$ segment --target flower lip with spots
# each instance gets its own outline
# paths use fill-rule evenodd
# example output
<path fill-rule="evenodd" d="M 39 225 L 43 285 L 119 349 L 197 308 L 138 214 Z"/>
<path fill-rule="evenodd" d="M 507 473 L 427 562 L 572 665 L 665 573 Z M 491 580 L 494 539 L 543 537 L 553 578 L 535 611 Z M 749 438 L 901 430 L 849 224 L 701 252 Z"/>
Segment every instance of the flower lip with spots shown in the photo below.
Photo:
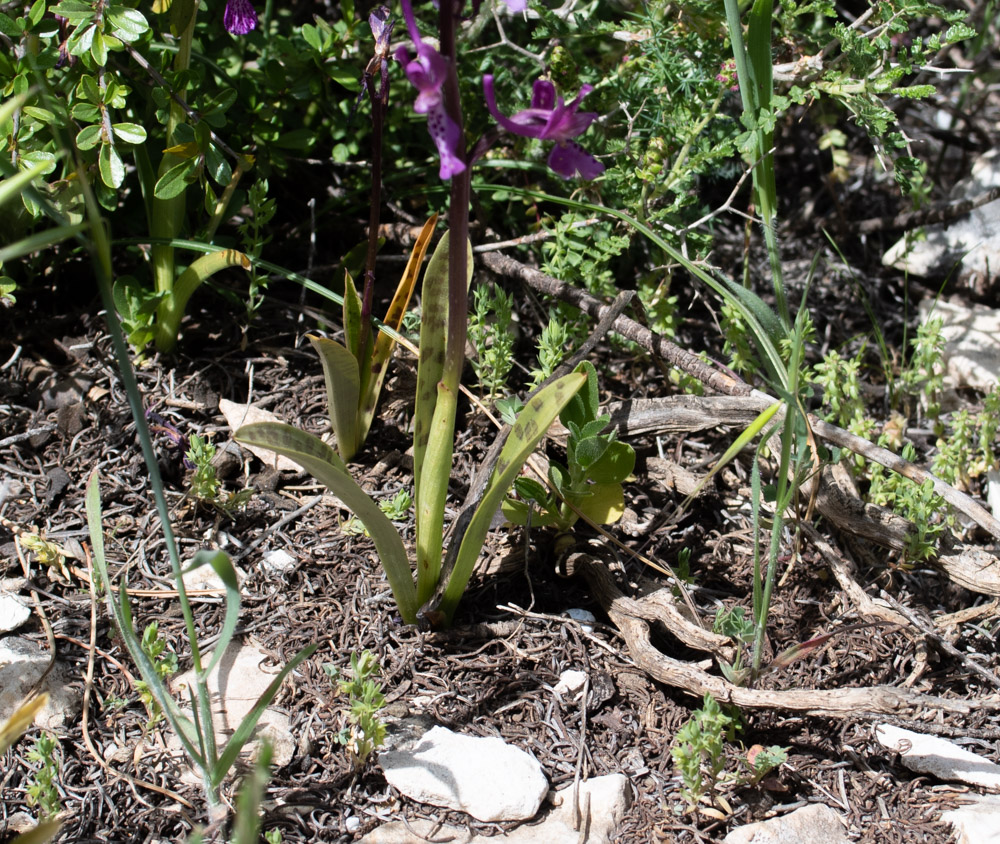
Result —
<path fill-rule="evenodd" d="M 484 75 L 483 84 L 487 107 L 500 126 L 510 132 L 521 136 L 555 141 L 557 145 L 550 154 L 547 165 L 562 178 L 569 179 L 578 173 L 585 179 L 593 179 L 604 171 L 604 166 L 572 140 L 585 131 L 600 116 L 595 112 L 578 112 L 581 102 L 594 88 L 589 85 L 582 86 L 576 98 L 567 105 L 556 93 L 555 86 L 551 81 L 540 79 L 534 82 L 531 107 L 508 117 L 502 114 L 497 107 L 493 75 Z"/>
<path fill-rule="evenodd" d="M 244 36 L 256 28 L 258 20 L 257 14 L 250 0 L 227 0 L 223 20 L 226 30 L 232 34 Z"/>
<path fill-rule="evenodd" d="M 460 128 L 448 114 L 444 105 L 441 92 L 449 68 L 446 58 L 421 38 L 409 0 L 402 0 L 404 17 L 417 54 L 413 59 L 403 46 L 395 52 L 395 59 L 403 65 L 408 78 L 419 92 L 413 107 L 418 114 L 427 114 L 429 132 L 438 150 L 441 160 L 439 175 L 443 181 L 467 169 L 458 149 L 462 139 Z"/>

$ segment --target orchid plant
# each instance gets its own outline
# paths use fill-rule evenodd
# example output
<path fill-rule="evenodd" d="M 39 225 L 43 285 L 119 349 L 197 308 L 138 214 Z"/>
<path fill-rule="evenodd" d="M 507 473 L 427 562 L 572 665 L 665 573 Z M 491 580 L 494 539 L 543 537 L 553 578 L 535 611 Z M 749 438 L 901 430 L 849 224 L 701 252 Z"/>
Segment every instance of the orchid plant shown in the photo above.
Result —
<path fill-rule="evenodd" d="M 583 368 L 557 378 L 531 397 L 513 425 L 478 500 L 473 500 L 457 523 L 446 552 L 444 546 L 444 512 L 452 463 L 457 404 L 467 336 L 468 288 L 472 275 L 472 256 L 468 236 L 471 165 L 487 150 L 494 133 L 467 149 L 455 64 L 457 22 L 463 3 L 441 2 L 438 12 L 438 49 L 431 45 L 420 33 L 410 0 L 402 0 L 403 15 L 415 54 L 401 46 L 394 54 L 417 91 L 414 111 L 427 117 L 428 131 L 439 155 L 439 178 L 451 182 L 449 230 L 439 242 L 424 274 L 419 355 L 413 431 L 416 532 L 415 578 L 400 536 L 372 499 L 360 489 L 335 451 L 319 438 L 281 422 L 244 425 L 235 435 L 240 442 L 270 449 L 293 460 L 328 486 L 359 518 L 373 538 L 403 621 L 410 623 L 423 622 L 435 626 L 450 623 L 473 570 L 493 516 L 524 463 L 551 424 L 589 377 Z M 488 107 L 501 128 L 515 134 L 556 142 L 548 163 L 562 178 L 596 178 L 605 168 L 573 141 L 597 119 L 597 113 L 579 113 L 580 104 L 591 88 L 585 85 L 568 105 L 547 80 L 536 81 L 530 108 L 507 119 L 498 111 L 492 77 L 482 80 Z M 337 431 L 338 376 L 329 356 L 324 356 L 332 424 Z M 512 10 L 524 9 L 523 0 L 507 3 Z M 342 447 L 338 430 L 338 445 L 342 456 L 351 449 Z M 344 407 L 356 406 L 353 392 Z"/>

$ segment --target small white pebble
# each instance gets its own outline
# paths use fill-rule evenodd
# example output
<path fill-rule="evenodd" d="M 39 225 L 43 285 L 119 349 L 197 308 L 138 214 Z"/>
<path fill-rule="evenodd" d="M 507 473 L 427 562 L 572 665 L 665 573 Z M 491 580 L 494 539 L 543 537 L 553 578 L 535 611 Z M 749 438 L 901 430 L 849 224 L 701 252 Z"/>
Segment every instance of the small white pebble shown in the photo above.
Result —
<path fill-rule="evenodd" d="M 352 833 L 357 831 L 360 827 L 360 819 L 355 816 L 351 816 L 345 819 L 345 825 L 346 831 Z"/>
<path fill-rule="evenodd" d="M 274 573 L 279 574 L 288 573 L 295 567 L 296 561 L 294 557 L 286 551 L 282 549 L 277 549 L 264 554 L 263 561 L 265 568 Z"/>
<path fill-rule="evenodd" d="M 559 682 L 554 688 L 555 693 L 561 696 L 576 692 L 583 688 L 587 678 L 586 672 L 577 670 L 566 670 L 560 676 Z"/>

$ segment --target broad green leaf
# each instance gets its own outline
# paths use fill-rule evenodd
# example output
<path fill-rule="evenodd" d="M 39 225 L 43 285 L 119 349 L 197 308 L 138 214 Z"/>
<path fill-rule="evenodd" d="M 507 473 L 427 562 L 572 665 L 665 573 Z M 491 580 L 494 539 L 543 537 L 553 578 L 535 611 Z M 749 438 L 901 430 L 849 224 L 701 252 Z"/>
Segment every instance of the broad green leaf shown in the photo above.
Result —
<path fill-rule="evenodd" d="M 438 584 L 442 560 L 443 534 L 443 519 L 452 459 L 455 419 L 457 408 L 457 396 L 442 380 L 437 383 L 437 396 L 428 441 L 422 455 L 424 464 L 420 482 L 421 486 L 416 488 L 415 497 L 417 589 L 417 603 L 423 605 L 432 595 Z"/>
<path fill-rule="evenodd" d="M 46 0 L 35 0 L 29 12 L 29 20 L 33 26 L 38 26 L 45 16 L 47 3 Z"/>
<path fill-rule="evenodd" d="M 34 106 L 25 106 L 23 109 L 23 113 L 43 123 L 51 123 L 55 121 L 55 114 L 50 110 Z"/>
<path fill-rule="evenodd" d="M 108 46 L 104 32 L 100 30 L 94 31 L 90 48 L 90 53 L 98 67 L 103 67 L 107 64 Z"/>
<path fill-rule="evenodd" d="M 284 423 L 254 423 L 240 428 L 235 435 L 236 441 L 272 450 L 292 460 L 329 488 L 359 519 L 371 535 L 402 617 L 406 623 L 415 623 L 417 610 L 416 593 L 405 548 L 392 523 L 373 500 L 366 494 L 348 473 L 345 465 L 334 450 L 318 438 Z"/>
<path fill-rule="evenodd" d="M 396 341 L 390 334 L 380 331 L 375 341 L 369 366 L 362 368 L 361 398 L 359 428 L 359 442 L 365 441 L 373 419 L 390 357 Z M 424 225 L 413 246 L 408 262 L 383 322 L 394 331 L 399 331 L 417 281 L 418 276 L 439 215 L 434 214 Z"/>
<path fill-rule="evenodd" d="M 587 487 L 587 495 L 573 502 L 574 506 L 584 516 L 596 524 L 605 525 L 613 524 L 619 520 L 624 512 L 624 496 L 623 489 L 620 483 L 610 483 L 608 484 L 592 484 Z"/>
<path fill-rule="evenodd" d="M 309 335 L 308 338 L 319 356 L 323 367 L 331 426 L 336 437 L 338 453 L 346 463 L 353 458 L 361 444 L 358 423 L 359 385 L 359 362 L 342 344 L 327 338 Z"/>
<path fill-rule="evenodd" d="M 361 344 L 362 330 L 362 302 L 357 290 L 351 273 L 345 269 L 345 288 L 343 304 L 343 319 L 346 347 L 357 362 L 356 366 L 360 369 L 363 365 Z"/>
<path fill-rule="evenodd" d="M 232 169 L 226 158 L 215 144 L 210 143 L 206 145 L 205 158 L 205 164 L 207 172 L 215 183 L 222 187 L 228 186 L 232 178 Z"/>
<path fill-rule="evenodd" d="M 499 457 L 490 482 L 462 540 L 451 577 L 445 590 L 440 609 L 450 623 L 480 554 L 488 530 L 493 517 L 524 463 L 560 412 L 587 380 L 587 375 L 579 369 L 556 380 L 530 399 L 513 426 Z"/>
<path fill-rule="evenodd" d="M 150 28 L 145 18 L 139 10 L 116 5 L 107 10 L 106 17 L 115 30 L 114 35 L 126 41 L 132 41 L 136 39 Z"/>
<path fill-rule="evenodd" d="M 596 371 L 591 363 L 585 361 L 581 366 L 587 377 L 586 385 L 570 401 L 560 415 L 560 420 L 567 428 L 572 422 L 582 428 L 597 417 L 599 401 L 599 392 Z"/>
<path fill-rule="evenodd" d="M 85 126 L 77 135 L 76 140 L 76 145 L 81 150 L 88 150 L 93 148 L 101 141 L 102 135 L 102 127 L 98 125 Z"/>
<path fill-rule="evenodd" d="M 123 122 L 113 124 L 112 129 L 115 135 L 124 142 L 131 144 L 139 144 L 144 143 L 147 137 L 146 130 L 138 124 Z"/>
<path fill-rule="evenodd" d="M 422 290 L 421 311 L 420 346 L 414 414 L 414 467 L 415 489 L 419 491 L 424 467 L 424 453 L 427 447 L 437 394 L 437 385 L 442 376 L 445 356 L 448 312 L 448 263 L 449 233 L 445 232 L 434 251 L 425 271 Z M 471 244 L 469 243 L 467 257 L 468 277 L 467 282 L 471 282 L 473 267 Z"/>
<path fill-rule="evenodd" d="M 595 483 L 606 484 L 621 483 L 633 473 L 635 462 L 635 450 L 629 445 L 619 441 L 613 441 L 600 459 L 590 466 L 586 476 Z"/>
<path fill-rule="evenodd" d="M 608 436 L 591 436 L 576 444 L 574 455 L 576 461 L 582 468 L 586 469 L 599 460 L 607 450 L 610 444 Z"/>
<path fill-rule="evenodd" d="M 157 199 L 171 199 L 183 193 L 193 179 L 193 175 L 196 170 L 198 162 L 193 158 L 188 158 L 167 170 L 157 181 L 153 191 Z"/>

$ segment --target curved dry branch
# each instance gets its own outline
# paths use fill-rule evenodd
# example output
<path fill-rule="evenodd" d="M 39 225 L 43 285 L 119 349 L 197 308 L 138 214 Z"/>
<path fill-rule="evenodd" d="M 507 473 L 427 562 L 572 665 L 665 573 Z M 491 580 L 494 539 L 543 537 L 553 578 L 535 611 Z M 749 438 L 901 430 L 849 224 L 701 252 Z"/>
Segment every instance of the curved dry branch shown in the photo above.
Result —
<path fill-rule="evenodd" d="M 689 663 L 671 658 L 654 647 L 650 640 L 649 618 L 635 615 L 637 602 L 624 596 L 617 587 L 611 574 L 599 559 L 580 551 L 568 558 L 571 571 L 584 577 L 610 618 L 625 638 L 630 653 L 637 665 L 655 679 L 697 697 L 709 693 L 719 701 L 756 709 L 775 709 L 838 717 L 858 717 L 862 715 L 896 715 L 922 717 L 933 711 L 966 714 L 983 707 L 1000 708 L 1000 696 L 973 701 L 925 695 L 890 686 L 824 690 L 812 689 L 774 690 L 752 689 L 736 686 Z"/>

